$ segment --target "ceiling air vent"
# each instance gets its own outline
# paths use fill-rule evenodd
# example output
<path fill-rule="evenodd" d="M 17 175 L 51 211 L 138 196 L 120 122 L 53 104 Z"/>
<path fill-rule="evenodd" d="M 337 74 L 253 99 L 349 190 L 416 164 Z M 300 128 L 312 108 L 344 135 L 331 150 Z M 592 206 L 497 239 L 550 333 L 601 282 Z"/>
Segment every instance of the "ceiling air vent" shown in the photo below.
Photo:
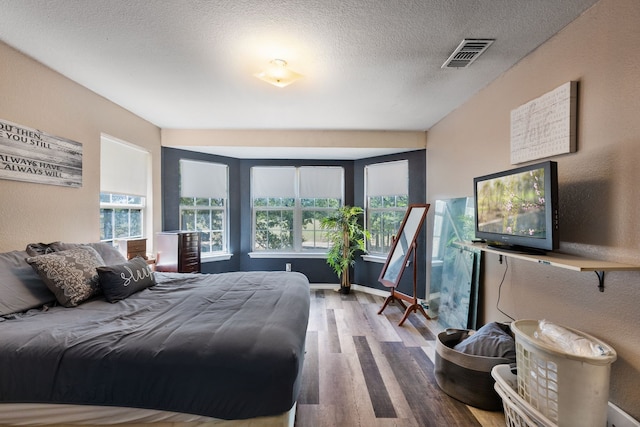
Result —
<path fill-rule="evenodd" d="M 463 39 L 463 40 L 441 67 L 442 68 L 463 68 L 467 67 L 481 55 L 496 39 Z"/>

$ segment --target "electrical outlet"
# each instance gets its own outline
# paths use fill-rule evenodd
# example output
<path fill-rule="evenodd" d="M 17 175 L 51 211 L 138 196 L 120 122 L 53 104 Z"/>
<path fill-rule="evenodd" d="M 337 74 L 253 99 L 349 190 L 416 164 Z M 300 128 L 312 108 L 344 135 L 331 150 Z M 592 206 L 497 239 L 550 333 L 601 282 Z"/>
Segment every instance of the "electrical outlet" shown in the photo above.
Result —
<path fill-rule="evenodd" d="M 610 402 L 609 401 L 608 406 L 607 422 L 606 427 L 640 427 L 640 422 L 634 419 L 615 405 Z"/>
<path fill-rule="evenodd" d="M 285 266 L 285 271 L 290 272 L 291 272 L 291 263 L 286 263 Z"/>

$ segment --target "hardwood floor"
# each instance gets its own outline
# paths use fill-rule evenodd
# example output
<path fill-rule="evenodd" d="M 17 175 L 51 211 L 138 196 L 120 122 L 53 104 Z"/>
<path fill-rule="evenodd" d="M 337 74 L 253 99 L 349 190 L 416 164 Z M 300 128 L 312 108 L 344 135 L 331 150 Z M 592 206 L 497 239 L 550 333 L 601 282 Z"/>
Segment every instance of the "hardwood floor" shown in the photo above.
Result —
<path fill-rule="evenodd" d="M 331 290 L 312 289 L 309 327 L 307 333 L 306 356 L 295 423 L 295 427 L 397 427 L 466 426 L 502 427 L 506 425 L 502 412 L 489 412 L 470 407 L 450 397 L 440 390 L 434 379 L 435 337 L 440 329 L 436 321 L 429 321 L 419 314 L 411 314 L 402 327 L 396 326 L 404 313 L 398 305 L 389 305 L 381 316 L 377 314 L 383 302 L 383 297 L 355 291 L 348 295 L 342 295 Z"/>

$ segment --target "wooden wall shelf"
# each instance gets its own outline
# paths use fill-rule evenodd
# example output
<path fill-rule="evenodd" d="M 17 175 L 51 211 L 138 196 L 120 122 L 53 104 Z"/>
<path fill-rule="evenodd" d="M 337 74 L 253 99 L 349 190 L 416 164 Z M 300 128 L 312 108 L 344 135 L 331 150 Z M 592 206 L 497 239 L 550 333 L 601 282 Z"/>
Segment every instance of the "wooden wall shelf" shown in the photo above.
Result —
<path fill-rule="evenodd" d="M 493 248 L 484 243 L 460 242 L 462 245 L 484 251 L 540 264 L 582 272 L 594 272 L 598 278 L 598 288 L 602 293 L 604 290 L 604 276 L 605 272 L 620 271 L 640 271 L 640 266 L 606 261 L 596 260 L 586 258 L 557 252 L 548 252 L 544 255 L 535 255 L 517 252 L 514 252 Z"/>

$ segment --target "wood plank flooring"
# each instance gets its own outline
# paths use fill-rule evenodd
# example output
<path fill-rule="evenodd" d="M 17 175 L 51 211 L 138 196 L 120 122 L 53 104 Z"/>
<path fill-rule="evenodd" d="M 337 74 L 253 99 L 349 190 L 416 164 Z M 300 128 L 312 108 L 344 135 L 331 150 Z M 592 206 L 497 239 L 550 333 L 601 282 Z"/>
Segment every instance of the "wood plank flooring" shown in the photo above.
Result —
<path fill-rule="evenodd" d="M 383 302 L 383 297 L 355 291 L 348 295 L 342 295 L 331 290 L 312 289 L 310 317 L 306 345 L 306 356 L 295 423 L 295 427 L 419 427 L 464 426 L 505 427 L 504 415 L 500 412 L 489 412 L 470 407 L 450 397 L 440 390 L 434 378 L 435 337 L 441 328 L 435 321 L 428 321 L 420 314 L 411 314 L 402 327 L 396 326 L 404 313 L 398 305 L 389 305 L 381 316 L 377 314 Z"/>

